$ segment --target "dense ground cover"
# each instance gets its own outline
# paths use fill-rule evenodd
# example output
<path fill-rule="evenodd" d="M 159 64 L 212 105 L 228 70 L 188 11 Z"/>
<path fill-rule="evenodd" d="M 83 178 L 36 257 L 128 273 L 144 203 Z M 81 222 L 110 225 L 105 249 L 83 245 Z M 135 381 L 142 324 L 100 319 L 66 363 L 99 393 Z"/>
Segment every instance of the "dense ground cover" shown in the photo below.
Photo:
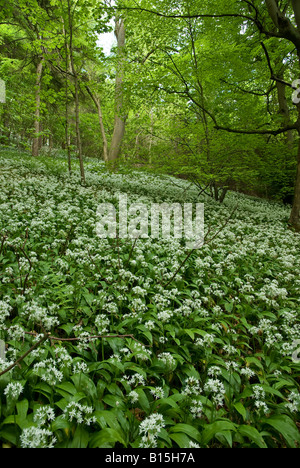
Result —
<path fill-rule="evenodd" d="M 196 190 L 183 181 L 137 173 L 108 173 L 100 162 L 90 161 L 87 165 L 86 186 L 82 186 L 77 174 L 69 178 L 64 161 L 47 158 L 37 160 L 11 153 L 1 152 L 0 160 L 0 338 L 7 346 L 0 359 L 0 440 L 4 446 L 31 447 L 250 447 L 297 447 L 300 441 L 297 424 L 300 409 L 298 349 L 300 337 L 300 236 L 287 229 L 288 210 L 284 206 L 231 193 L 223 206 L 204 198 L 206 227 L 212 238 L 221 226 L 226 225 L 212 241 L 199 250 L 195 250 L 179 272 L 173 276 L 187 254 L 181 240 L 143 239 L 135 242 L 131 240 L 99 239 L 96 234 L 96 212 L 98 204 L 107 201 L 117 205 L 119 193 L 127 193 L 129 202 L 139 201 L 148 204 L 161 201 L 198 202 Z M 238 208 L 230 220 L 230 214 L 238 203 Z M 21 357 L 25 358 L 7 371 Z"/>

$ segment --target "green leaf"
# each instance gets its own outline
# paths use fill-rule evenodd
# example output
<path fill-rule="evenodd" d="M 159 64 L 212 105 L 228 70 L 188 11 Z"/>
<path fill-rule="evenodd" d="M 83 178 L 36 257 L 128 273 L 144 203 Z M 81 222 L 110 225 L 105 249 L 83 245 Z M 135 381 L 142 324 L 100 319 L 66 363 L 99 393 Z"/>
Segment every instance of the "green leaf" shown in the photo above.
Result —
<path fill-rule="evenodd" d="M 169 436 L 180 448 L 189 448 L 190 442 L 191 441 L 189 437 L 186 434 L 182 433 L 170 433 Z"/>
<path fill-rule="evenodd" d="M 267 385 L 263 384 L 261 386 L 264 390 L 267 393 L 272 394 L 279 397 L 279 398 L 284 399 L 284 397 L 282 393 L 275 389 Z"/>
<path fill-rule="evenodd" d="M 194 427 L 190 425 L 182 423 L 178 423 L 170 429 L 170 436 L 174 433 L 182 433 L 187 435 L 191 438 L 196 440 L 196 441 L 200 442 L 201 438 L 201 435 L 199 431 Z"/>
<path fill-rule="evenodd" d="M 230 448 L 232 448 L 232 442 L 233 444 L 232 437 L 232 433 L 229 431 L 223 431 L 215 434 L 216 439 L 218 439 L 221 444 L 224 445 L 224 439 Z"/>
<path fill-rule="evenodd" d="M 193 341 L 194 339 L 195 333 L 191 330 L 189 329 L 185 329 L 183 330 Z"/>
<path fill-rule="evenodd" d="M 146 394 L 143 389 L 139 388 L 138 387 L 135 391 L 137 392 L 138 396 L 138 402 L 141 409 L 147 413 L 150 409 L 150 405 L 147 397 Z"/>
<path fill-rule="evenodd" d="M 113 411 L 109 410 L 104 410 L 102 411 L 96 411 L 94 415 L 101 428 L 103 429 L 109 426 L 111 428 L 116 430 L 120 429 L 120 427 L 116 416 Z"/>
<path fill-rule="evenodd" d="M 239 403 L 234 404 L 234 407 L 241 416 L 243 417 L 244 421 L 246 421 L 247 417 L 247 413 L 246 409 L 242 403 L 238 402 Z"/>
<path fill-rule="evenodd" d="M 29 403 L 26 399 L 21 401 L 16 404 L 18 414 L 16 418 L 19 426 L 22 430 L 28 426 L 27 411 L 28 413 Z"/>
<path fill-rule="evenodd" d="M 259 432 L 255 427 L 246 425 L 240 425 L 237 430 L 243 436 L 248 438 L 252 441 L 260 448 L 267 448 L 267 446 L 263 438 Z"/>
<path fill-rule="evenodd" d="M 47 384 L 43 382 L 41 382 L 34 386 L 34 391 L 42 394 L 48 398 L 49 399 L 52 393 L 52 388 Z"/>
<path fill-rule="evenodd" d="M 109 445 L 113 448 L 117 442 L 121 443 L 124 447 L 126 447 L 126 443 L 122 436 L 122 434 L 118 431 L 114 429 L 110 428 L 106 428 L 104 429 L 103 429 L 92 437 L 90 445 L 91 448 L 105 448 Z"/>
<path fill-rule="evenodd" d="M 102 401 L 108 405 L 114 408 L 120 408 L 124 409 L 125 407 L 125 405 L 123 401 L 118 397 L 114 395 L 108 395 L 104 396 Z"/>
<path fill-rule="evenodd" d="M 93 381 L 86 375 L 81 373 L 82 374 L 76 374 L 72 376 L 72 380 L 78 392 L 83 392 L 86 396 L 90 396 L 94 400 L 97 396 L 97 392 L 96 387 Z"/>
<path fill-rule="evenodd" d="M 286 415 L 274 415 L 269 418 L 265 418 L 262 422 L 272 427 L 279 433 L 280 433 L 285 440 L 289 448 L 297 448 L 300 443 L 300 434 L 298 429 L 294 422 Z"/>
<path fill-rule="evenodd" d="M 64 429 L 68 429 L 70 428 L 70 424 L 64 416 L 65 415 L 59 415 L 51 424 L 51 428 L 54 432 L 58 430 Z"/>
<path fill-rule="evenodd" d="M 17 444 L 18 437 L 18 433 L 15 429 L 14 427 L 8 427 L 0 431 L 0 438 L 1 442 L 6 441 L 10 442 L 11 443 L 16 446 Z"/>
<path fill-rule="evenodd" d="M 231 421 L 227 420 L 222 420 L 224 421 L 218 421 L 211 424 L 205 426 L 203 431 L 202 434 L 202 444 L 206 446 L 216 435 L 218 433 L 222 434 L 224 432 L 231 431 L 236 432 L 236 426 Z"/>
<path fill-rule="evenodd" d="M 83 427 L 79 425 L 76 429 L 70 448 L 86 448 L 88 447 L 89 439 L 89 434 L 84 427 Z"/>
<path fill-rule="evenodd" d="M 135 328 L 138 330 L 146 337 L 150 344 L 154 343 L 153 342 L 153 336 L 151 332 L 143 325 L 139 325 Z"/>
<path fill-rule="evenodd" d="M 77 391 L 74 385 L 70 382 L 63 382 L 63 383 L 56 385 L 56 389 L 59 394 L 65 397 L 67 397 L 71 395 L 75 395 L 77 392 Z"/>

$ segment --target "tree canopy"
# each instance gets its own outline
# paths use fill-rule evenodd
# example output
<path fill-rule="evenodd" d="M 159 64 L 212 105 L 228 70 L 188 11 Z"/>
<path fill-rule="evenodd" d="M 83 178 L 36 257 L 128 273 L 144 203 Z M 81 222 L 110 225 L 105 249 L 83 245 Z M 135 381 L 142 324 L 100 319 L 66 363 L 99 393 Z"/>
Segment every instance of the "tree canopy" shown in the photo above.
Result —
<path fill-rule="evenodd" d="M 300 230 L 300 156 L 299 141 L 300 127 L 299 80 L 300 40 L 300 9 L 297 1 L 256 0 L 204 1 L 140 0 L 104 1 L 88 0 L 12 0 L 9 4 L 2 1 L 0 16 L 0 78 L 5 82 L 7 99 L 0 107 L 1 129 L 0 141 L 2 145 L 21 147 L 30 150 L 35 158 L 42 151 L 63 150 L 68 158 L 71 173 L 73 156 L 79 157 L 82 183 L 85 179 L 84 159 L 93 156 L 116 165 L 120 162 L 151 171 L 158 171 L 190 179 L 200 190 L 222 202 L 228 190 L 235 190 L 285 201 L 292 204 L 290 224 Z M 110 31 L 115 33 L 115 43 L 110 54 L 103 53 L 103 34 Z"/>

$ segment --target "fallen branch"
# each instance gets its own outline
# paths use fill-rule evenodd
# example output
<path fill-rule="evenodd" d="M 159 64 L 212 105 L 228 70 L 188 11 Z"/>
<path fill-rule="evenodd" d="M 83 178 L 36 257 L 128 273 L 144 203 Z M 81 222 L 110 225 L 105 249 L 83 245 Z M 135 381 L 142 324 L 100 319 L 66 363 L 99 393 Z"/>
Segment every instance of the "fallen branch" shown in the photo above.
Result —
<path fill-rule="evenodd" d="M 0 377 L 7 373 L 22 362 L 27 356 L 44 342 L 49 339 L 50 341 L 69 342 L 80 341 L 81 339 L 80 337 L 68 338 L 62 338 L 54 336 L 50 334 L 44 334 L 42 338 L 34 345 L 23 355 L 19 358 L 12 364 L 4 370 L 5 371 L 0 372 Z M 152 345 L 146 345 L 135 338 L 132 334 L 124 335 L 114 334 L 116 335 L 101 335 L 91 336 L 87 338 L 85 336 L 84 340 L 104 339 L 115 338 L 131 338 L 131 339 L 145 347 L 152 347 Z M 36 336 L 36 332 L 25 332 L 26 335 Z"/>
<path fill-rule="evenodd" d="M 48 339 L 49 339 L 49 335 L 43 335 L 43 337 L 34 345 L 23 355 L 17 360 L 7 368 L 4 371 L 0 372 L 0 377 L 2 376 L 11 370 L 21 362 L 35 349 Z"/>
<path fill-rule="evenodd" d="M 87 341 L 98 339 L 120 338 L 124 339 L 125 338 L 130 338 L 136 342 L 146 347 L 153 347 L 150 345 L 146 345 L 138 340 L 131 334 L 115 334 L 113 335 L 92 335 L 88 337 L 84 337 L 83 339 L 79 336 L 80 337 L 66 338 L 62 338 L 50 335 L 49 334 L 47 338 L 51 341 L 70 342 L 71 342 L 83 340 L 89 340 Z M 37 334 L 34 332 L 25 332 L 26 336 L 27 335 L 35 336 Z"/>

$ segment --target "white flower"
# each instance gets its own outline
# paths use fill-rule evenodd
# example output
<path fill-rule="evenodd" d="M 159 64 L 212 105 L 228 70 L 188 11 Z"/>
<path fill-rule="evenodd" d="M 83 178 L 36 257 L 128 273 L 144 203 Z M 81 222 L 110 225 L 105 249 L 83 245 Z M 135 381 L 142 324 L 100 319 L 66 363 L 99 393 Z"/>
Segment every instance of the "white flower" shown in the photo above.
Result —
<path fill-rule="evenodd" d="M 172 354 L 168 352 L 163 352 L 165 353 L 160 353 L 157 357 L 159 361 L 162 361 L 167 367 L 171 368 L 176 364 L 176 360 L 173 358 Z"/>
<path fill-rule="evenodd" d="M 168 342 L 168 338 L 163 336 L 162 336 L 160 337 L 159 338 L 159 343 L 164 344 Z"/>
<path fill-rule="evenodd" d="M 69 368 L 71 365 L 73 361 L 73 359 L 69 354 L 66 349 L 62 346 L 59 346 L 55 348 L 56 361 L 60 368 L 65 367 Z"/>
<path fill-rule="evenodd" d="M 123 376 L 123 379 L 121 379 L 125 381 L 131 386 L 136 387 L 139 385 L 145 386 L 145 380 L 144 378 L 141 374 L 137 373 L 136 373 L 130 376 Z"/>
<path fill-rule="evenodd" d="M 190 441 L 188 449 L 189 448 L 201 448 L 199 445 L 192 441 Z"/>
<path fill-rule="evenodd" d="M 203 407 L 202 403 L 196 400 L 192 400 L 192 406 L 190 407 L 190 411 L 194 419 L 199 418 L 203 417 L 202 416 Z"/>
<path fill-rule="evenodd" d="M 245 375 L 249 380 L 250 378 L 255 376 L 255 372 L 248 367 L 244 368 L 242 368 L 241 371 L 241 375 Z"/>
<path fill-rule="evenodd" d="M 225 388 L 223 384 L 220 380 L 216 379 L 208 379 L 204 386 L 204 391 L 208 393 L 212 393 L 213 397 L 212 395 L 213 400 L 217 405 L 222 406 L 224 402 Z"/>
<path fill-rule="evenodd" d="M 258 385 L 256 385 L 252 387 L 253 391 L 253 397 L 255 400 L 254 404 L 257 409 L 259 410 L 261 409 L 266 415 L 269 411 L 269 409 L 265 402 L 263 401 L 265 398 L 265 393 L 264 389 L 260 386 Z"/>
<path fill-rule="evenodd" d="M 8 335 L 10 336 L 12 340 L 18 340 L 23 339 L 25 335 L 25 331 L 21 326 L 17 324 L 10 327 L 9 328 L 7 331 Z"/>
<path fill-rule="evenodd" d="M 137 392 L 133 390 L 134 391 L 131 391 L 128 395 L 130 399 L 132 404 L 137 402 L 139 398 L 139 396 Z"/>
<path fill-rule="evenodd" d="M 154 397 L 156 399 L 163 399 L 164 397 L 164 391 L 162 387 L 155 387 L 150 390 L 150 392 Z"/>
<path fill-rule="evenodd" d="M 201 347 L 212 347 L 210 346 L 214 343 L 215 337 L 214 335 L 210 334 L 207 333 L 203 338 L 204 339 L 198 338 L 195 341 L 195 345 Z"/>
<path fill-rule="evenodd" d="M 8 396 L 6 397 L 15 400 L 17 400 L 24 389 L 23 385 L 18 382 L 14 382 L 16 383 L 9 383 L 6 387 L 4 391 L 4 395 Z"/>
<path fill-rule="evenodd" d="M 88 367 L 86 363 L 82 361 L 77 361 L 73 366 L 73 374 L 84 373 L 88 372 Z"/>
<path fill-rule="evenodd" d="M 62 381 L 63 379 L 63 374 L 60 370 L 56 368 L 56 364 L 59 364 L 54 361 L 52 358 L 45 360 L 35 364 L 33 368 L 33 373 L 34 373 L 40 376 L 42 380 L 53 386 Z"/>
<path fill-rule="evenodd" d="M 262 409 L 262 411 L 266 414 L 268 414 L 270 410 L 269 409 L 265 402 L 257 400 L 256 399 L 255 403 L 254 403 L 258 410 Z"/>
<path fill-rule="evenodd" d="M 56 308 L 56 305 L 52 308 L 50 307 L 47 309 L 39 305 L 36 301 L 32 301 L 31 303 L 25 304 L 21 315 L 26 317 L 29 322 L 37 323 L 41 323 L 46 330 L 51 330 L 55 326 L 59 325 L 59 321 L 57 317 L 51 315 Z"/>
<path fill-rule="evenodd" d="M 262 401 L 265 397 L 265 393 L 264 389 L 260 386 L 258 385 L 256 385 L 252 387 L 253 393 L 253 398 L 257 400 L 262 399 Z"/>
<path fill-rule="evenodd" d="M 225 366 L 228 371 L 231 371 L 232 368 L 232 370 L 236 370 L 240 367 L 239 366 L 236 362 L 232 361 L 227 361 L 226 363 L 225 361 Z"/>
<path fill-rule="evenodd" d="M 152 330 L 155 328 L 155 323 L 153 321 L 149 320 L 150 321 L 145 322 L 145 327 L 149 330 L 151 331 Z"/>
<path fill-rule="evenodd" d="M 165 426 L 164 417 L 160 414 L 152 414 L 141 423 L 139 427 L 139 433 L 143 436 L 141 440 L 140 447 L 143 448 L 155 448 L 157 443 L 157 438 L 160 432 Z"/>
<path fill-rule="evenodd" d="M 110 322 L 109 318 L 105 315 L 103 314 L 101 314 L 97 316 L 95 320 L 95 325 L 97 328 L 100 335 L 103 335 L 109 332 L 108 325 L 109 327 Z"/>
<path fill-rule="evenodd" d="M 150 359 L 152 354 L 152 351 L 146 348 L 146 346 L 141 343 L 134 342 L 132 349 L 133 352 L 137 358 L 143 360 L 141 361 L 146 361 Z"/>
<path fill-rule="evenodd" d="M 4 301 L 0 301 L 0 330 L 4 325 L 5 320 L 9 317 L 12 310 L 12 308 L 9 303 Z"/>
<path fill-rule="evenodd" d="M 289 403 L 286 404 L 286 406 L 292 413 L 296 412 L 295 413 L 300 410 L 300 394 L 295 392 L 291 392 L 288 398 L 289 402 Z"/>
<path fill-rule="evenodd" d="M 189 396 L 194 395 L 199 395 L 199 393 L 201 393 L 200 381 L 193 377 L 190 377 L 185 380 L 185 386 L 183 390 L 182 389 L 182 394 Z"/>
<path fill-rule="evenodd" d="M 54 448 L 55 444 L 57 440 L 53 435 L 53 434 L 50 430 L 44 429 L 38 427 L 32 426 L 31 427 L 24 429 L 20 437 L 21 443 L 21 448 Z"/>
<path fill-rule="evenodd" d="M 50 422 L 55 420 L 55 413 L 53 409 L 49 406 L 42 406 L 35 411 L 34 415 L 33 420 L 39 424 L 39 426 L 46 424 L 46 422 Z"/>
<path fill-rule="evenodd" d="M 234 346 L 230 345 L 223 345 L 223 349 L 226 353 L 230 355 L 232 354 L 236 354 L 238 351 Z"/>
<path fill-rule="evenodd" d="M 221 372 L 222 372 L 220 367 L 217 366 L 213 366 L 208 369 L 208 375 L 214 377 L 215 377 L 221 374 Z"/>
<path fill-rule="evenodd" d="M 164 310 L 166 311 L 159 312 L 157 315 L 158 320 L 159 320 L 164 323 L 168 323 L 170 319 L 173 315 L 173 313 L 172 311 Z"/>
<path fill-rule="evenodd" d="M 96 418 L 90 415 L 94 412 L 93 408 L 86 405 L 83 405 L 77 402 L 73 401 L 69 403 L 65 409 L 63 414 L 64 418 L 71 422 L 75 420 L 77 424 L 84 424 L 89 426 L 90 425 L 96 422 Z"/>

